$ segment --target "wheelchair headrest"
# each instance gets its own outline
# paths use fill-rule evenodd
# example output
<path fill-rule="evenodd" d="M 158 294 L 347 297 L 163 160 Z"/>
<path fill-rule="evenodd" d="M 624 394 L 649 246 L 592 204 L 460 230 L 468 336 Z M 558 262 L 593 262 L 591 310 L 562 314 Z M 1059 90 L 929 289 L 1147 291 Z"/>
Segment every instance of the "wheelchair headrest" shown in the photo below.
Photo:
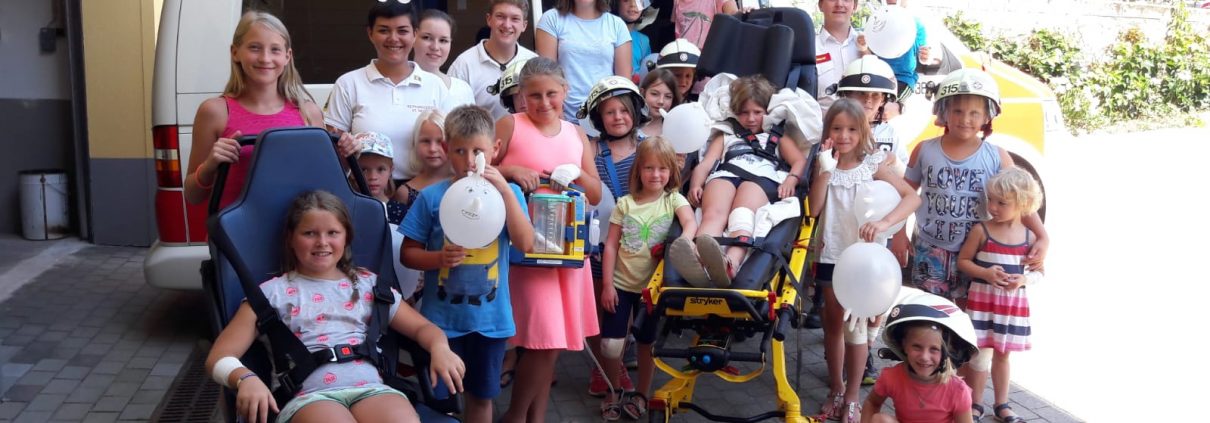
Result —
<path fill-rule="evenodd" d="M 793 86 L 801 88 L 814 95 L 816 91 L 814 28 L 810 17 L 805 11 L 795 8 L 767 8 L 753 11 L 746 15 L 738 16 L 720 14 L 715 16 L 697 67 L 697 74 L 704 76 L 711 76 L 724 72 L 742 76 L 761 74 L 778 89 Z"/>
<path fill-rule="evenodd" d="M 245 186 L 239 199 L 209 219 L 208 226 L 216 248 L 216 280 L 228 317 L 233 315 L 244 295 L 237 274 L 231 264 L 232 258 L 237 257 L 246 264 L 251 285 L 258 285 L 281 272 L 286 213 L 295 197 L 306 191 L 325 190 L 340 198 L 349 210 L 354 234 L 352 245 L 354 263 L 381 275 L 395 276 L 391 260 L 390 235 L 382 203 L 370 197 L 356 193 L 350 187 L 328 133 L 320 128 L 272 129 L 261 134 L 256 144 Z"/>
<path fill-rule="evenodd" d="M 783 25 L 792 29 L 794 34 L 791 47 L 791 62 L 801 65 L 808 64 L 815 64 L 815 32 L 813 22 L 809 14 L 804 10 L 796 8 L 766 8 L 754 10 L 747 15 L 745 22 L 766 26 L 777 24 Z"/>

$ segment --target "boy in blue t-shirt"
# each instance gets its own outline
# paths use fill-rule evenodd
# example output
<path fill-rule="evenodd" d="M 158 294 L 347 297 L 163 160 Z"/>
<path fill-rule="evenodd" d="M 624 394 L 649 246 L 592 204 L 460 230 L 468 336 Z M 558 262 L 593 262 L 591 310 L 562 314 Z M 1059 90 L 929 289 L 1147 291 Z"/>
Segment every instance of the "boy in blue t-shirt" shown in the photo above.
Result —
<path fill-rule="evenodd" d="M 492 417 L 492 399 L 500 393 L 500 371 L 507 339 L 516 333 L 507 280 L 510 243 L 521 251 L 530 251 L 534 237 L 533 227 L 529 221 L 524 196 L 517 185 L 508 183 L 495 167 L 485 166 L 483 175 L 500 193 L 504 200 L 505 228 L 491 244 L 484 248 L 468 250 L 447 241 L 438 217 L 441 199 L 454 182 L 474 170 L 476 154 L 482 153 L 486 158 L 494 157 L 500 141 L 494 139 L 494 122 L 487 111 L 477 106 L 469 105 L 456 108 L 445 118 L 446 151 L 455 176 L 423 189 L 398 229 L 405 237 L 401 250 L 401 262 L 408 267 L 424 271 L 424 286 L 420 312 L 445 332 L 452 350 L 461 357 L 466 366 L 461 386 L 466 394 L 464 419 L 469 422 L 490 422 Z"/>

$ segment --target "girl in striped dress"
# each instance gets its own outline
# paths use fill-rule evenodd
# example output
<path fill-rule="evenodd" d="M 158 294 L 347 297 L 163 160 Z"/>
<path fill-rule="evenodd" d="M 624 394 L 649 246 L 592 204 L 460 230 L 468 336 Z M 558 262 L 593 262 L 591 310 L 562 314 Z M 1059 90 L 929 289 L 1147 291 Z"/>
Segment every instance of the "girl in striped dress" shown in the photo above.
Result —
<path fill-rule="evenodd" d="M 1042 194 L 1038 184 L 1027 171 L 1015 166 L 996 174 L 986 184 L 987 209 L 992 218 L 979 224 L 979 228 L 970 231 L 958 255 L 958 269 L 971 278 L 966 307 L 976 331 L 980 351 L 970 364 L 970 376 L 966 379 L 972 390 L 973 400 L 982 399 L 990 367 L 995 398 L 994 413 L 1002 422 L 1013 423 L 1023 421 L 1013 413 L 1008 405 L 1010 365 L 1009 356 L 1011 352 L 1029 350 L 1031 329 L 1029 319 L 1030 313 L 1026 285 L 1038 279 L 1036 269 L 1029 269 L 1022 263 L 1036 237 L 1022 222 L 1022 217 L 1033 213 L 1041 204 Z"/>

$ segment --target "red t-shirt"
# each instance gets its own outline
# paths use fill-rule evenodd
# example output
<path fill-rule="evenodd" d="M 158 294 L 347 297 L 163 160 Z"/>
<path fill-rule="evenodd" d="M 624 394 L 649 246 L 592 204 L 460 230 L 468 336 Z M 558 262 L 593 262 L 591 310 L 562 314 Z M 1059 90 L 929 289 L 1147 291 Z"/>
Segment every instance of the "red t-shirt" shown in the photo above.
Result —
<path fill-rule="evenodd" d="M 961 378 L 951 377 L 947 384 L 936 384 L 917 381 L 908 374 L 906 363 L 884 369 L 874 387 L 874 393 L 892 399 L 895 407 L 895 415 L 901 423 L 920 423 L 953 422 L 957 413 L 970 408 L 972 402 L 970 389 Z"/>

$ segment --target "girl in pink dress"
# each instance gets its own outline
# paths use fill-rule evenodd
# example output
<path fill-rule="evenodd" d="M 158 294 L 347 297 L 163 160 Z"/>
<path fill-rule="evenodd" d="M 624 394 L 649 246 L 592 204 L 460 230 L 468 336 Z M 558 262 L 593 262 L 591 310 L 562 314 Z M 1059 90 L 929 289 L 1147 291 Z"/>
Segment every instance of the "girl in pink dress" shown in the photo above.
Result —
<path fill-rule="evenodd" d="M 580 350 L 586 337 L 598 335 L 599 328 L 588 262 L 581 268 L 547 268 L 511 266 L 509 278 L 517 333 L 509 342 L 526 349 L 516 366 L 515 388 L 509 408 L 501 419 L 506 422 L 542 422 L 545 417 L 557 356 L 563 350 Z M 515 182 L 526 192 L 542 191 L 538 186 L 540 178 L 550 178 L 557 166 L 572 165 L 581 171 L 573 181 L 584 188 L 589 203 L 596 204 L 600 198 L 600 184 L 586 136 L 579 127 L 562 120 L 563 104 L 568 88 L 563 72 L 553 60 L 540 57 L 531 60 L 523 67 L 520 78 L 521 92 L 526 104 L 526 112 L 503 117 L 497 124 L 497 139 L 505 142 L 494 162 L 505 177 Z"/>

